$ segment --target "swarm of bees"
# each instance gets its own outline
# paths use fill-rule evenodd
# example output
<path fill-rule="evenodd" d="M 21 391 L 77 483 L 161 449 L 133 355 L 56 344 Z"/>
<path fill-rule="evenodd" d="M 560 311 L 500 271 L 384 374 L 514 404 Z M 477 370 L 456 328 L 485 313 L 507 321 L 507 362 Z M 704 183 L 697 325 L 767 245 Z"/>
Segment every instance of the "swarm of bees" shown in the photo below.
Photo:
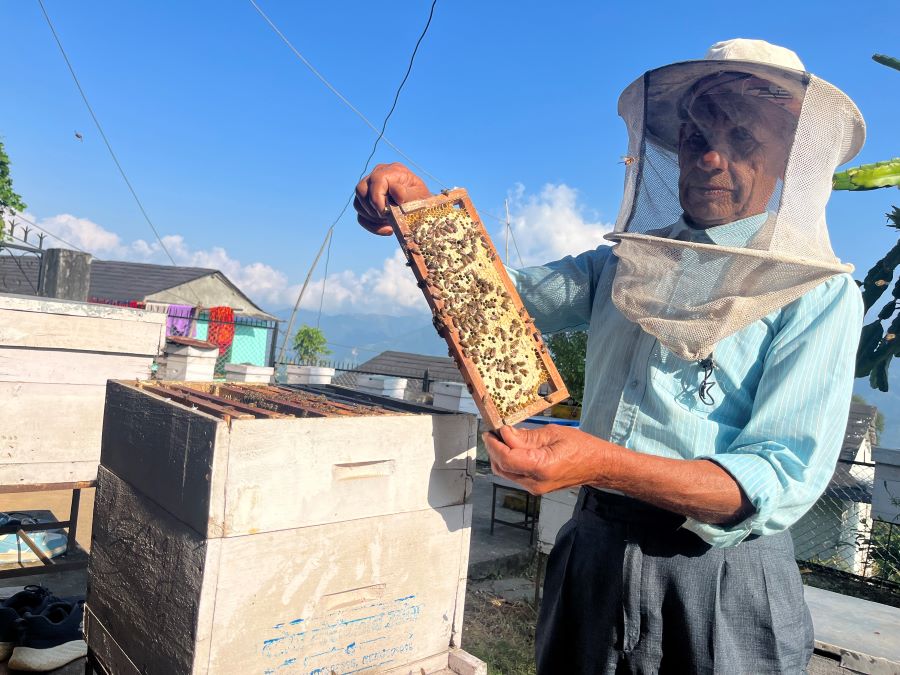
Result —
<path fill-rule="evenodd" d="M 457 359 L 484 416 L 495 426 L 511 422 L 512 417 L 523 418 L 567 396 L 533 321 L 515 295 L 495 252 L 480 223 L 458 202 L 446 201 L 406 213 L 401 227 L 395 228 L 412 266 L 418 269 L 419 285 L 430 299 L 436 329 L 450 344 L 450 355 Z M 551 396 L 543 397 L 538 391 L 544 383 L 550 384 Z M 492 420 L 494 410 L 500 419 Z"/>

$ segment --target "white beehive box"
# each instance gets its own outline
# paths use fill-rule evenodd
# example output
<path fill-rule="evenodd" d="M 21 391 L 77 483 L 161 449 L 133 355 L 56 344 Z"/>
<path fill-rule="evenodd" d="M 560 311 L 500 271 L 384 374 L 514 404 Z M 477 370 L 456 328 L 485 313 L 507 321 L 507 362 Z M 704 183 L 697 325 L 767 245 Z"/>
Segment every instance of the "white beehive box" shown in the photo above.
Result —
<path fill-rule="evenodd" d="M 148 379 L 154 359 L 160 354 L 165 336 L 165 315 L 128 308 L 36 297 L 0 294 L 0 400 L 2 404 L 2 422 L 0 426 L 0 485 L 30 485 L 94 480 L 99 458 L 106 380 L 111 379 Z"/>
<path fill-rule="evenodd" d="M 473 414 L 481 416 L 474 401 L 465 384 L 457 382 L 435 382 L 432 387 L 433 399 L 433 406 L 439 408 Z"/>
<path fill-rule="evenodd" d="M 285 369 L 286 384 L 299 385 L 315 385 L 330 384 L 335 373 L 335 369 L 326 367 L 304 365 L 298 366 L 292 365 L 288 365 Z"/>
<path fill-rule="evenodd" d="M 274 371 L 274 367 L 269 367 L 246 364 L 225 364 L 224 368 L 225 374 L 225 379 L 228 381 L 254 383 L 262 383 L 266 384 L 272 381 Z"/>
<path fill-rule="evenodd" d="M 165 370 L 160 379 L 180 381 L 194 381 L 207 382 L 214 378 L 215 368 L 219 353 L 218 347 L 212 343 L 188 338 L 175 336 L 167 339 L 165 347 Z"/>
<path fill-rule="evenodd" d="M 86 629 L 89 646 L 113 672 L 170 675 L 304 672 L 483 673 L 478 664 L 453 648 L 459 645 L 465 594 L 471 513 L 468 495 L 474 469 L 475 419 L 462 415 L 340 413 L 329 417 L 253 419 L 237 403 L 229 420 L 126 383 L 110 383 L 94 523 Z M 221 395 L 234 389 L 254 391 L 251 385 L 225 385 L 213 390 Z M 290 408 L 265 402 L 266 414 Z M 282 387 L 260 387 L 255 391 L 284 392 Z M 449 670 L 451 660 L 470 669 Z"/>
<path fill-rule="evenodd" d="M 366 393 L 400 399 L 404 398 L 407 382 L 407 378 L 392 377 L 388 376 L 359 374 L 357 377 L 356 389 Z"/>
<path fill-rule="evenodd" d="M 872 497 L 872 517 L 891 523 L 900 523 L 900 450 L 885 448 L 873 448 L 872 456 L 875 463 L 875 474 Z"/>

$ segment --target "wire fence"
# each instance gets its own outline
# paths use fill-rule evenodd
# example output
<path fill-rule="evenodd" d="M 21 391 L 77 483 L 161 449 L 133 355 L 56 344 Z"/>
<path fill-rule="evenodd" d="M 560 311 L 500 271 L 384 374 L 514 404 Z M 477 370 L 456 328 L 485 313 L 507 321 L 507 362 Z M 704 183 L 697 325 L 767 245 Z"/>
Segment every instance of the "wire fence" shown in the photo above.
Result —
<path fill-rule="evenodd" d="M 797 560 L 856 577 L 858 581 L 878 581 L 900 592 L 900 523 L 888 522 L 872 516 L 873 493 L 880 487 L 875 483 L 875 463 L 840 460 L 828 488 L 806 515 L 791 528 Z"/>
<path fill-rule="evenodd" d="M 274 362 L 274 355 L 277 331 L 275 322 L 247 317 L 235 317 L 234 322 L 211 320 L 208 314 L 202 313 L 193 320 L 193 337 L 220 345 L 220 350 L 215 369 L 216 376 L 224 376 L 226 364 L 241 364 L 259 366 L 272 366 Z"/>

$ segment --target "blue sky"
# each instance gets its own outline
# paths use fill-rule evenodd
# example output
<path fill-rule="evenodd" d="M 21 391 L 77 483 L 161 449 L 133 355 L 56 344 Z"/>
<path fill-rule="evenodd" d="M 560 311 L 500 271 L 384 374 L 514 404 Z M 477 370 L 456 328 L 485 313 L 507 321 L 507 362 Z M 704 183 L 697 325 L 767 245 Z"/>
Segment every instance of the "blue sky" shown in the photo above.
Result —
<path fill-rule="evenodd" d="M 701 57 L 710 43 L 735 36 L 761 38 L 795 49 L 810 70 L 845 90 L 858 103 L 868 123 L 869 141 L 855 164 L 900 156 L 900 75 L 869 60 L 873 52 L 900 55 L 900 2 L 849 11 L 847 2 L 670 3 L 503 3 L 441 0 L 386 136 L 446 184 L 467 187 L 480 211 L 502 214 L 504 197 L 511 196 L 519 246 L 528 263 L 587 248 L 617 213 L 621 192 L 626 131 L 615 111 L 620 90 L 646 69 L 674 61 Z M 342 207 L 372 146 L 374 134 L 311 75 L 244 0 L 226 2 L 80 3 L 46 0 L 46 5 L 89 98 L 147 210 L 180 263 L 220 267 L 261 304 L 273 310 L 291 304 L 326 229 Z M 0 3 L 6 55 L 0 135 L 12 160 L 14 184 L 38 222 L 102 257 L 165 261 L 84 108 L 36 2 Z M 311 3 L 259 0 L 262 7 L 309 60 L 368 117 L 380 125 L 426 17 L 430 1 Z M 350 213 L 339 224 L 331 254 L 325 311 L 415 312 L 422 308 L 392 241 L 365 234 Z M 900 201 L 895 191 L 834 195 L 828 215 L 837 256 L 856 265 L 860 276 L 897 238 L 882 224 L 890 203 Z M 383 144 L 375 161 L 395 161 L 397 155 Z M 318 280 L 308 306 L 317 306 Z"/>

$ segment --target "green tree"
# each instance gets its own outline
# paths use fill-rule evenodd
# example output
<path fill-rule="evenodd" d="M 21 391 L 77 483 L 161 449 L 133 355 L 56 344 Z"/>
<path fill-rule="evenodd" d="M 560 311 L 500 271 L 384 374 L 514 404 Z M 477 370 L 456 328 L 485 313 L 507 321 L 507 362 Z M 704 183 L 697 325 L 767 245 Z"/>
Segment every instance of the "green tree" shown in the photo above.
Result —
<path fill-rule="evenodd" d="M 13 190 L 13 186 L 9 168 L 10 160 L 6 153 L 2 142 L 0 142 L 0 240 L 2 240 L 5 227 L 4 217 L 8 214 L 24 211 L 27 207 L 20 196 Z"/>
<path fill-rule="evenodd" d="M 553 334 L 547 338 L 547 344 L 555 364 L 571 396 L 579 406 L 582 402 L 584 393 L 585 368 L 587 337 L 587 331 L 567 331 Z"/>
<path fill-rule="evenodd" d="M 856 358 L 856 378 L 868 377 L 872 388 L 887 392 L 889 388 L 888 371 L 892 359 L 900 356 L 900 340 L 896 339 L 900 330 L 900 278 L 892 285 L 891 298 L 880 310 L 875 320 L 863 326 Z M 859 191 L 900 186 L 900 157 L 889 160 L 860 166 L 834 174 L 833 189 Z M 866 313 L 874 305 L 891 284 L 896 269 L 900 263 L 900 239 L 891 250 L 869 270 L 860 286 Z M 872 57 L 878 63 L 900 71 L 900 61 L 891 57 L 877 54 Z M 889 226 L 900 230 L 900 209 L 895 205 L 887 216 Z M 886 330 L 882 324 L 889 321 Z"/>
<path fill-rule="evenodd" d="M 316 362 L 319 356 L 327 355 L 333 353 L 327 347 L 327 342 L 322 330 L 303 324 L 297 332 L 294 339 L 293 346 L 297 358 L 301 363 L 308 364 L 312 364 Z"/>

